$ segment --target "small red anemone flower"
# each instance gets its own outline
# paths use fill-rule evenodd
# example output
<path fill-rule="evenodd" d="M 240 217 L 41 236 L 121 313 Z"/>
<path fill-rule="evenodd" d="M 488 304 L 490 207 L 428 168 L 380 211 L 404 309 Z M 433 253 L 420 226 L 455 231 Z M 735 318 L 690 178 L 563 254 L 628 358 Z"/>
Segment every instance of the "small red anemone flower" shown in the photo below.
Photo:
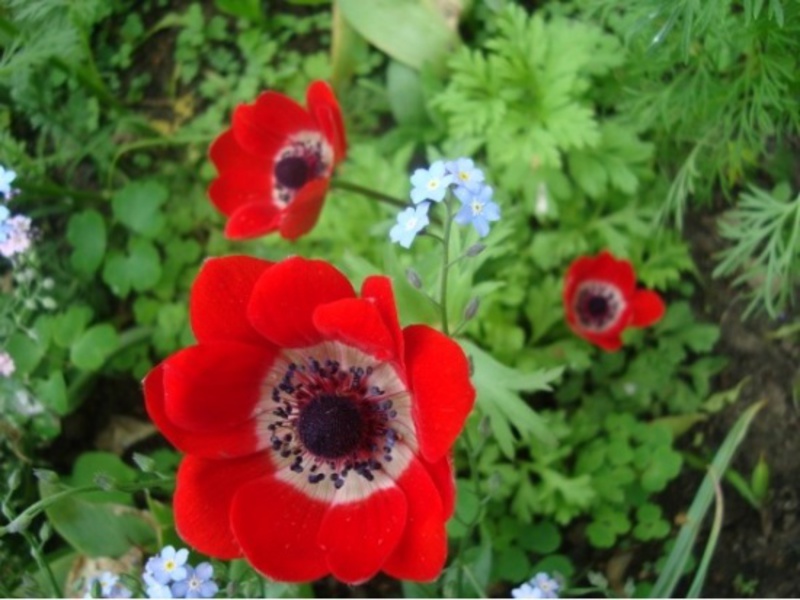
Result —
<path fill-rule="evenodd" d="M 220 135 L 211 145 L 210 156 L 220 175 L 209 186 L 209 195 L 216 208 L 229 218 L 224 233 L 230 239 L 245 239 L 264 235 L 276 231 L 284 238 L 295 239 L 311 230 L 319 217 L 334 167 L 344 159 L 346 151 L 346 137 L 340 108 L 330 86 L 322 81 L 315 81 L 307 89 L 307 109 L 285 95 L 270 91 L 261 94 L 253 104 L 240 105 L 234 110 L 232 127 Z"/>
<path fill-rule="evenodd" d="M 628 327 L 646 327 L 659 321 L 665 312 L 664 302 L 656 292 L 636 288 L 636 276 L 630 261 L 617 259 L 606 250 L 595 257 L 580 257 L 571 264 L 566 275 L 563 290 L 563 301 L 568 324 L 576 334 L 608 351 L 616 351 L 622 346 L 621 334 Z"/>
<path fill-rule="evenodd" d="M 294 582 L 313 580 L 330 573 L 341 581 L 354 584 L 368 580 L 380 570 L 397 578 L 424 581 L 438 577 L 448 552 L 445 525 L 454 508 L 454 482 L 450 451 L 473 405 L 475 395 L 465 354 L 452 339 L 423 324 L 400 328 L 390 280 L 382 276 L 367 277 L 358 296 L 344 275 L 326 262 L 295 257 L 275 264 L 241 255 L 205 261 L 191 291 L 190 317 L 198 344 L 171 355 L 146 376 L 144 386 L 147 412 L 165 436 L 186 454 L 178 470 L 174 509 L 177 531 L 186 542 L 203 553 L 225 560 L 243 556 L 260 572 L 276 580 Z"/>

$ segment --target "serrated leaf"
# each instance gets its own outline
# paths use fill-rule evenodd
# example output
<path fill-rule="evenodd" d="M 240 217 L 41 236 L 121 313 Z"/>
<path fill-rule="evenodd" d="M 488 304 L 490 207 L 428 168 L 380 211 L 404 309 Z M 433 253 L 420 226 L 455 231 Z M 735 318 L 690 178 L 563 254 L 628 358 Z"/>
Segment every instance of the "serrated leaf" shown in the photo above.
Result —
<path fill-rule="evenodd" d="M 260 23 L 265 19 L 262 13 L 260 0 L 215 0 L 215 4 L 218 10 L 236 17 L 242 18 L 254 23 Z"/>
<path fill-rule="evenodd" d="M 564 367 L 544 369 L 530 373 L 524 373 L 499 363 L 491 356 L 470 342 L 463 339 L 461 343 L 467 355 L 472 358 L 474 369 L 473 382 L 477 391 L 477 403 L 482 413 L 490 417 L 490 423 L 495 434 L 501 434 L 496 438 L 503 452 L 510 459 L 514 454 L 514 440 L 507 435 L 509 426 L 513 427 L 522 439 L 532 436 L 547 446 L 553 446 L 556 441 L 545 422 L 518 394 L 522 391 L 529 392 L 550 390 L 550 384 L 561 376 Z"/>

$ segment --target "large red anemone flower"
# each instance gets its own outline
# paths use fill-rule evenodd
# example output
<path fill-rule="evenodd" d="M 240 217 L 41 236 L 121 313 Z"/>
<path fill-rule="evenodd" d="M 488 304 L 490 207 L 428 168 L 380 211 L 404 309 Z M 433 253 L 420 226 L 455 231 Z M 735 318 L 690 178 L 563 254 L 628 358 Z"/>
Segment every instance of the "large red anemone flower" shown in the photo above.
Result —
<path fill-rule="evenodd" d="M 340 108 L 330 86 L 322 81 L 315 81 L 307 89 L 307 110 L 285 95 L 270 91 L 261 94 L 253 104 L 240 105 L 234 110 L 232 127 L 220 135 L 210 147 L 210 157 L 220 174 L 209 186 L 209 195 L 214 205 L 228 218 L 224 234 L 231 239 L 247 239 L 277 231 L 283 238 L 296 239 L 311 230 L 319 217 L 334 167 L 345 158 L 346 137 Z"/>
<path fill-rule="evenodd" d="M 576 334 L 608 351 L 616 351 L 622 346 L 621 334 L 628 327 L 644 327 L 654 324 L 663 316 L 665 309 L 663 301 L 656 292 L 636 288 L 636 276 L 630 261 L 617 259 L 605 250 L 595 257 L 580 257 L 571 264 L 566 275 L 563 290 L 563 301 L 568 324 Z"/>
<path fill-rule="evenodd" d="M 243 556 L 260 572 L 276 580 L 295 582 L 312 580 L 330 573 L 350 584 L 366 581 L 380 570 L 396 578 L 423 581 L 438 577 L 447 553 L 445 525 L 454 508 L 454 479 L 450 459 L 451 449 L 475 401 L 468 362 L 461 348 L 450 338 L 424 324 L 400 328 L 390 280 L 382 276 L 367 277 L 358 296 L 346 278 L 328 263 L 295 257 L 275 264 L 241 255 L 205 261 L 191 291 L 190 313 L 197 344 L 173 354 L 151 371 L 143 381 L 148 414 L 167 438 L 186 454 L 178 470 L 174 507 L 177 531 L 188 544 L 208 555 L 227 560 Z"/>

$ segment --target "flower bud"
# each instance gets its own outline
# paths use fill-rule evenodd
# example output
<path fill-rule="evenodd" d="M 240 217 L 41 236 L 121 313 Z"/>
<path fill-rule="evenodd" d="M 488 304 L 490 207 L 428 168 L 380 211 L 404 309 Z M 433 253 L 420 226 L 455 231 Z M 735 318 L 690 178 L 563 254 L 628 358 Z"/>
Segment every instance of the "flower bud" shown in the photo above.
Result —
<path fill-rule="evenodd" d="M 408 268 L 406 271 L 406 277 L 408 281 L 414 288 L 418 289 L 422 289 L 422 281 L 418 273 L 414 269 Z"/>
<path fill-rule="evenodd" d="M 47 483 L 54 483 L 58 482 L 58 477 L 57 473 L 51 470 L 43 469 L 34 469 L 33 472 L 34 476 L 40 481 Z"/>
<path fill-rule="evenodd" d="M 764 501 L 769 490 L 770 480 L 770 469 L 762 453 L 759 460 L 753 470 L 751 477 L 751 490 L 756 500 L 760 503 Z"/>
<path fill-rule="evenodd" d="M 105 491 L 111 491 L 114 487 L 114 482 L 112 478 L 108 475 L 104 473 L 100 472 L 95 474 L 93 481 L 98 487 Z"/>
<path fill-rule="evenodd" d="M 468 321 L 475 317 L 480 306 L 480 300 L 476 297 L 472 297 L 469 301 L 464 311 L 464 320 Z"/>
<path fill-rule="evenodd" d="M 474 257 L 478 255 L 485 250 L 487 246 L 481 243 L 475 243 L 466 250 L 465 255 L 468 257 Z"/>
<path fill-rule="evenodd" d="M 152 458 L 138 453 L 134 453 L 132 457 L 133 461 L 142 472 L 149 473 L 155 471 L 155 462 Z"/>

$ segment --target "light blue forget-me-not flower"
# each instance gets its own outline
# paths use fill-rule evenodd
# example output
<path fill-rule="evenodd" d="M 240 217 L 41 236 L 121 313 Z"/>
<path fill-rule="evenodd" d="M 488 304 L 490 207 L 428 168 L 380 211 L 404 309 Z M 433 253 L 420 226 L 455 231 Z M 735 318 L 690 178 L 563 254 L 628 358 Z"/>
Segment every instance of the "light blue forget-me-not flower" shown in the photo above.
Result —
<path fill-rule="evenodd" d="M 472 224 L 481 238 L 488 235 L 490 227 L 489 223 L 500 219 L 500 207 L 492 200 L 493 190 L 489 185 L 482 185 L 476 190 L 472 190 L 465 187 L 458 187 L 453 191 L 462 204 L 461 208 L 455 216 L 454 221 L 460 225 Z"/>
<path fill-rule="evenodd" d="M 441 202 L 444 198 L 448 187 L 453 181 L 453 176 L 447 173 L 444 161 L 436 161 L 430 165 L 430 169 L 418 169 L 411 175 L 411 181 L 413 188 L 410 193 L 413 204 L 419 204 L 427 200 L 435 202 Z"/>
<path fill-rule="evenodd" d="M 397 222 L 390 231 L 390 237 L 393 242 L 398 243 L 405 248 L 409 248 L 418 233 L 429 224 L 428 212 L 430 204 L 426 202 L 416 207 L 411 207 L 407 208 L 400 213 L 397 218 Z"/>

